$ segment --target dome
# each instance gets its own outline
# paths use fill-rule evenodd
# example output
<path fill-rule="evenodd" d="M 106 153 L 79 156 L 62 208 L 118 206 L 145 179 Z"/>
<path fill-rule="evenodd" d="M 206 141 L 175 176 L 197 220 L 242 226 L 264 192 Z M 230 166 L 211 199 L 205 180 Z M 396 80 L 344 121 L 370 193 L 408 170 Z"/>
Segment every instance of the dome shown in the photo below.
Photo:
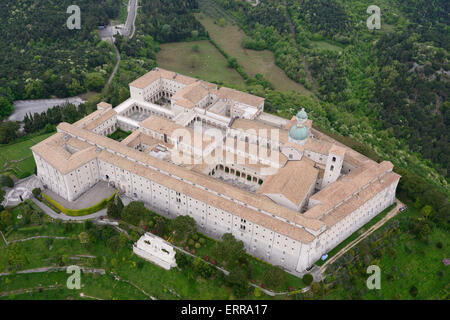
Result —
<path fill-rule="evenodd" d="M 308 118 L 307 113 L 306 113 L 304 108 L 302 108 L 302 110 L 298 112 L 296 116 L 298 121 L 299 122 L 301 123 L 307 120 Z"/>
<path fill-rule="evenodd" d="M 308 129 L 305 127 L 297 124 L 297 125 L 292 126 L 292 127 L 289 131 L 289 137 L 294 140 L 304 140 L 308 138 Z"/>

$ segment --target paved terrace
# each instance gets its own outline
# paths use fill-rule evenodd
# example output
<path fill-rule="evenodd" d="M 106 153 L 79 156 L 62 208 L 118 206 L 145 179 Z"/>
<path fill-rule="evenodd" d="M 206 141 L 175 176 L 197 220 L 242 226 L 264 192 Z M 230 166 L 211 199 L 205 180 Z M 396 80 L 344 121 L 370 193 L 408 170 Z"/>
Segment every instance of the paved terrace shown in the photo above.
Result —
<path fill-rule="evenodd" d="M 53 199 L 66 208 L 75 210 L 88 208 L 98 203 L 104 199 L 110 197 L 116 190 L 108 185 L 105 181 L 100 181 L 94 186 L 83 194 L 75 201 L 71 202 L 65 199 L 48 189 L 41 190 L 46 194 Z"/>

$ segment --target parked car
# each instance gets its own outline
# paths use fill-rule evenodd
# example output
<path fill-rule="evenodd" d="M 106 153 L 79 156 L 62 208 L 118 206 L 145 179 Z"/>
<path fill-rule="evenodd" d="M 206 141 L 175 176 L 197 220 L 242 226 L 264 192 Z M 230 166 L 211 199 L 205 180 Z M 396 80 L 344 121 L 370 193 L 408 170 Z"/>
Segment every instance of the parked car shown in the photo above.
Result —
<path fill-rule="evenodd" d="M 401 207 L 399 211 L 402 212 L 408 209 L 408 207 L 407 206 L 403 206 L 402 209 Z"/>

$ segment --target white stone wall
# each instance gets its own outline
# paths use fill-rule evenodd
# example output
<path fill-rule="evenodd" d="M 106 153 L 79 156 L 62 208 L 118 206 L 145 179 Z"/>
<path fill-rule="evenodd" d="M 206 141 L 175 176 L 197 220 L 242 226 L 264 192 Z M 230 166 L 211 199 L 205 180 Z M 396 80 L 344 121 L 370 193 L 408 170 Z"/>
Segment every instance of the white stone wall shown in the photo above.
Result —
<path fill-rule="evenodd" d="M 43 159 L 33 152 L 33 155 L 36 163 L 37 169 L 37 176 L 42 183 L 42 184 L 55 193 L 68 200 L 67 186 L 63 175 L 57 170 Z"/>
<path fill-rule="evenodd" d="M 330 152 L 327 159 L 326 166 L 324 174 L 322 181 L 322 185 L 321 187 L 322 189 L 329 185 L 330 184 L 336 181 L 339 177 L 340 176 L 343 163 L 343 156 L 338 155 L 331 152 Z"/>

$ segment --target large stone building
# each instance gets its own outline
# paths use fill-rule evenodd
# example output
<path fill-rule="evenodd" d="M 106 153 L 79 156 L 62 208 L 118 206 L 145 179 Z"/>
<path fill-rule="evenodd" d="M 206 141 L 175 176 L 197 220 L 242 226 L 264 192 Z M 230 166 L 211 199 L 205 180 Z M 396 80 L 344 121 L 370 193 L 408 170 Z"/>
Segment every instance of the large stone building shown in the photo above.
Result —
<path fill-rule="evenodd" d="M 251 254 L 293 272 L 302 272 L 355 231 L 394 202 L 396 189 L 400 176 L 392 171 L 393 165 L 389 162 L 377 163 L 313 129 L 304 109 L 289 121 L 263 112 L 265 99 L 161 69 L 155 69 L 130 84 L 131 98 L 114 108 L 106 103 L 100 103 L 96 111 L 74 124 L 62 123 L 58 125 L 56 134 L 32 148 L 37 167 L 37 174 L 43 185 L 67 200 L 73 201 L 100 181 L 106 181 L 128 197 L 145 202 L 155 211 L 168 217 L 187 215 L 195 219 L 201 231 L 217 238 L 226 233 L 231 233 L 245 244 L 246 250 Z M 107 138 L 118 128 L 133 132 L 121 142 Z"/>

